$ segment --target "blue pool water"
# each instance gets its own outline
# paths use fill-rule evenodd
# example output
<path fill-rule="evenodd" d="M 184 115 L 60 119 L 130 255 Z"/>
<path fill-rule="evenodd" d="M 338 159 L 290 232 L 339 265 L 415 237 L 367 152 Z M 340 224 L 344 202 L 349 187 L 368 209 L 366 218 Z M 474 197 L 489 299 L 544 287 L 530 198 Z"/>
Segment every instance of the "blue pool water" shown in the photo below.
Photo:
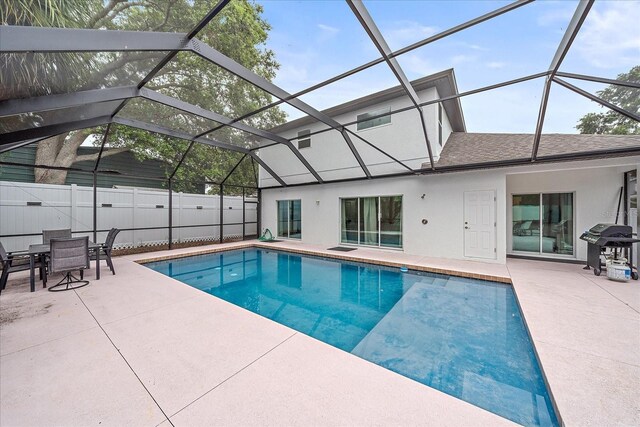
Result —
<path fill-rule="evenodd" d="M 558 424 L 533 348 L 523 322 L 512 288 L 498 283 L 411 271 L 403 273 L 396 269 L 252 248 L 151 263 L 146 266 L 187 284 L 429 386 L 527 426 L 554 426 Z"/>

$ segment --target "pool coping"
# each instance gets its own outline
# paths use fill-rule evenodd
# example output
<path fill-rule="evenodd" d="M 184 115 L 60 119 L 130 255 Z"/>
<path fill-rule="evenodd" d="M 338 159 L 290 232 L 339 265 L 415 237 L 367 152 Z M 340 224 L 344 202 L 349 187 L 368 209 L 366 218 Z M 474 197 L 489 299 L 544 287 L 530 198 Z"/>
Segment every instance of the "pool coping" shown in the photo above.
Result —
<path fill-rule="evenodd" d="M 432 267 L 417 264 L 405 263 L 337 254 L 330 253 L 307 249 L 294 248 L 264 243 L 254 242 L 240 244 L 232 245 L 219 248 L 213 248 L 197 251 L 187 252 L 162 256 L 156 256 L 149 258 L 137 259 L 133 261 L 140 264 L 176 259 L 240 249 L 255 248 L 276 250 L 293 253 L 347 261 L 364 263 L 388 267 L 406 267 L 411 270 L 482 280 L 495 282 L 512 285 L 511 277 L 474 273 L 464 271 Z"/>

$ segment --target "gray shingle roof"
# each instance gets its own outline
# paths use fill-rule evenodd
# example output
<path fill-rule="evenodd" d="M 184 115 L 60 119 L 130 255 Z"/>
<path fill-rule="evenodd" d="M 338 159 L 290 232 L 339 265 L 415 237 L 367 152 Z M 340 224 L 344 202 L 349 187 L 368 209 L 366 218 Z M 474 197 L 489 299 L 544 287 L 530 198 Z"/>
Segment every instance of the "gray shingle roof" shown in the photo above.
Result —
<path fill-rule="evenodd" d="M 477 133 L 454 132 L 449 137 L 437 162 L 437 166 L 452 166 L 503 161 L 508 160 L 518 160 L 530 158 L 533 145 L 533 134 Z M 607 150 L 635 147 L 640 148 L 640 135 L 601 135 L 579 134 L 542 134 L 538 152 L 539 157 L 551 156 L 598 151 L 602 151 L 603 157 L 607 155 Z M 423 167 L 429 167 L 428 163 Z"/>

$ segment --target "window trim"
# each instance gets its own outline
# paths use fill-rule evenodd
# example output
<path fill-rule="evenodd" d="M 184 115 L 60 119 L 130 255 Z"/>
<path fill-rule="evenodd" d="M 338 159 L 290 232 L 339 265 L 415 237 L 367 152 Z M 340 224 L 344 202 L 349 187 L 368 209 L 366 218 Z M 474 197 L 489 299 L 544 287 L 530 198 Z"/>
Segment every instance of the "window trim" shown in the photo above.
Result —
<path fill-rule="evenodd" d="M 340 245 L 359 247 L 404 251 L 404 245 L 405 241 L 404 234 L 405 229 L 404 226 L 405 219 L 404 198 L 404 194 L 384 194 L 380 195 L 352 196 L 339 197 L 339 204 L 338 202 L 339 214 L 338 241 Z M 402 206 L 402 213 L 400 219 L 400 228 L 401 246 L 387 246 L 381 244 L 381 233 L 382 233 L 380 225 L 381 217 L 380 211 L 381 207 L 380 199 L 387 197 L 400 197 Z M 359 222 L 360 216 L 360 200 L 364 198 L 373 198 L 378 198 L 378 245 L 362 244 L 360 242 L 360 226 Z M 344 242 L 342 239 L 342 201 L 347 199 L 357 199 L 358 213 L 358 243 L 348 242 Z"/>
<path fill-rule="evenodd" d="M 442 103 L 438 103 L 438 141 L 441 148 L 443 145 L 443 110 Z"/>

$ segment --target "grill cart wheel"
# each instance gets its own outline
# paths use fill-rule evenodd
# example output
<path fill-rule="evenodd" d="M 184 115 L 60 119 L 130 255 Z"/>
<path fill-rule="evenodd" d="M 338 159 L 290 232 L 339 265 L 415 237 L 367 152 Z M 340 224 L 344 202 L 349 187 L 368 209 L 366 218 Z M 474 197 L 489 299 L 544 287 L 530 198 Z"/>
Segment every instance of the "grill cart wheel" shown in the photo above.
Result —
<path fill-rule="evenodd" d="M 594 275 L 596 276 L 600 276 L 601 272 L 601 269 L 599 268 L 594 268 Z"/>

